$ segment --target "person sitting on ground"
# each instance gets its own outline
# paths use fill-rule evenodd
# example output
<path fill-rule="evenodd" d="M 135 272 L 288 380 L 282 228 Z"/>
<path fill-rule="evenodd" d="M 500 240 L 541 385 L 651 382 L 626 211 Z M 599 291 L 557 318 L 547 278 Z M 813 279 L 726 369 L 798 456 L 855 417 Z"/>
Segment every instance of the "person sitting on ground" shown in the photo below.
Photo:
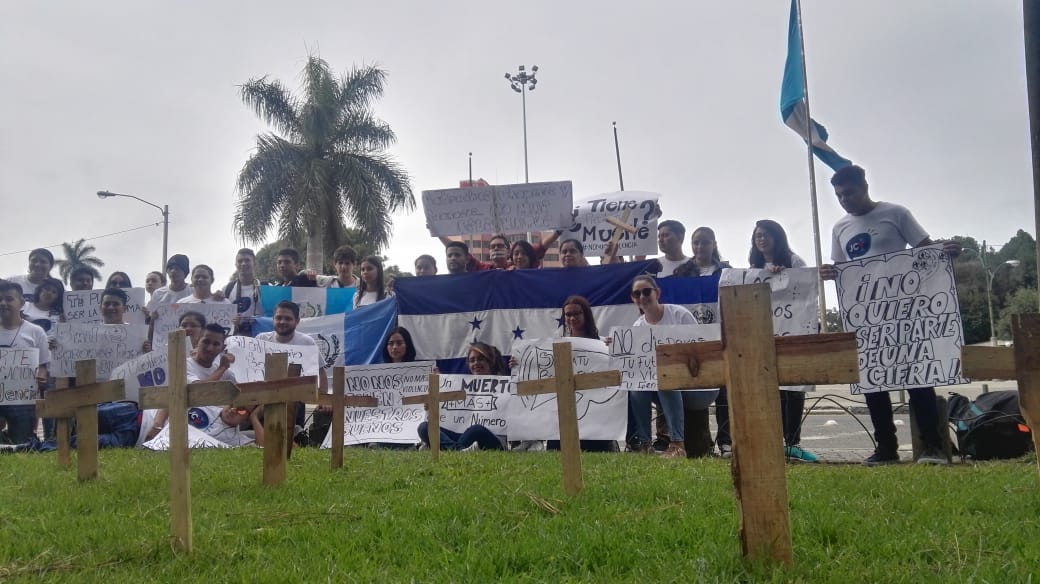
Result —
<path fill-rule="evenodd" d="M 477 424 L 460 433 L 440 428 L 440 440 L 441 448 L 447 450 L 472 451 L 481 449 L 488 450 L 504 450 L 505 439 L 497 436 L 484 426 Z M 480 342 L 473 342 L 470 346 L 467 356 L 468 373 L 472 375 L 493 375 L 498 376 L 509 375 L 501 354 L 496 347 Z M 424 447 L 429 447 L 428 421 L 419 424 L 418 433 Z"/>
<path fill-rule="evenodd" d="M 427 254 L 422 254 L 414 262 L 415 275 L 419 277 L 436 275 L 438 270 L 436 261 L 434 257 Z"/>
<path fill-rule="evenodd" d="M 178 321 L 178 328 L 184 330 L 192 348 L 188 356 L 194 356 L 200 342 L 207 323 L 204 315 L 194 311 L 188 311 L 181 314 Z M 153 410 L 144 410 L 142 420 L 142 434 L 139 438 L 138 444 L 155 437 L 164 426 L 168 417 L 168 410 L 164 408 Z"/>
<path fill-rule="evenodd" d="M 361 273 L 360 282 L 356 290 L 353 303 L 355 308 L 372 304 L 384 299 L 391 294 L 387 291 L 384 279 L 384 273 L 382 259 L 373 255 L 363 258 L 360 267 Z"/>
<path fill-rule="evenodd" d="M 752 234 L 749 264 L 751 268 L 765 269 L 777 274 L 788 268 L 803 268 L 807 265 L 805 261 L 790 249 L 786 232 L 780 224 L 772 220 L 764 219 L 757 222 Z M 800 446 L 800 438 L 805 399 L 805 392 L 814 390 L 814 386 L 795 386 L 788 389 L 781 387 L 780 396 L 781 419 L 785 444 L 785 456 L 789 459 L 810 462 L 818 462 L 818 456 Z"/>
<path fill-rule="evenodd" d="M 189 408 L 188 413 L 188 424 L 216 439 L 233 446 L 240 446 L 252 443 L 262 446 L 264 441 L 263 425 L 259 418 L 261 407 L 243 408 L 211 406 Z M 226 331 L 214 322 L 205 326 L 197 351 L 187 361 L 187 383 L 205 381 L 236 381 L 230 367 L 234 362 L 234 355 L 225 351 Z M 239 426 L 246 421 L 252 421 L 253 435 L 239 430 Z"/>

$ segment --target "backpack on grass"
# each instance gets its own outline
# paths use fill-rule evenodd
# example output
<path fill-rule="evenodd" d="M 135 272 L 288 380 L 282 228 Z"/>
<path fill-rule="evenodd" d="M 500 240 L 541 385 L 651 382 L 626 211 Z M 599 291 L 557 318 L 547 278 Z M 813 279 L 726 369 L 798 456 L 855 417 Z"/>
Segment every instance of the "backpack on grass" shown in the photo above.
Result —
<path fill-rule="evenodd" d="M 1032 450 L 1032 440 L 1030 430 L 1026 425 L 1019 406 L 1018 392 L 1009 390 L 985 393 L 979 396 L 974 402 L 959 394 L 951 393 L 948 398 L 950 423 L 954 425 L 957 439 L 957 450 L 959 454 L 981 460 L 1017 458 Z"/>

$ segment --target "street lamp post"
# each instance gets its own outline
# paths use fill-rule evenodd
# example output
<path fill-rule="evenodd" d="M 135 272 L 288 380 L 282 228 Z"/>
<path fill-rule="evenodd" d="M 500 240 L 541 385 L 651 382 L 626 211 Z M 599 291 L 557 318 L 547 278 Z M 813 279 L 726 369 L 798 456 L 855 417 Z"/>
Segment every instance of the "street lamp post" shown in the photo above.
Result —
<path fill-rule="evenodd" d="M 987 304 L 991 333 L 990 342 L 991 346 L 997 346 L 997 339 L 995 331 L 995 325 L 992 296 L 992 285 L 996 274 L 1002 266 L 1008 266 L 1013 269 L 1021 264 L 1020 260 L 1007 260 L 994 268 L 990 269 L 986 262 L 986 242 L 983 240 L 979 253 L 980 260 L 986 276 L 986 286 Z"/>
<path fill-rule="evenodd" d="M 504 77 L 510 82 L 511 88 L 522 95 L 523 129 L 524 156 L 525 176 L 525 183 L 529 182 L 528 161 L 527 130 L 526 125 L 526 90 L 534 91 L 537 83 L 536 74 L 538 70 L 538 65 L 532 65 L 530 73 L 527 72 L 524 65 L 519 65 L 517 74 L 513 75 L 507 72 Z"/>
<path fill-rule="evenodd" d="M 169 209 L 167 205 L 160 206 L 136 196 L 128 194 L 121 194 L 103 190 L 96 193 L 99 199 L 104 199 L 114 197 L 124 197 L 134 199 L 159 210 L 163 218 L 163 233 L 162 256 L 162 263 L 159 271 L 164 274 L 168 255 L 168 241 Z"/>

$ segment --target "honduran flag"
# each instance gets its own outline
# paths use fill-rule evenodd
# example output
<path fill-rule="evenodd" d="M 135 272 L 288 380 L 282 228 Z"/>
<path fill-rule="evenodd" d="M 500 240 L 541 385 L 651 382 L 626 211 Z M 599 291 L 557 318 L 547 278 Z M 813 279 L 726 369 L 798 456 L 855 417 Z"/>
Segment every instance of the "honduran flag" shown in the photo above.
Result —
<path fill-rule="evenodd" d="M 550 268 L 537 270 L 487 271 L 455 275 L 415 278 L 400 278 L 395 281 L 399 325 L 410 330 L 417 352 L 417 359 L 438 361 L 439 371 L 446 373 L 457 373 L 466 371 L 465 358 L 470 342 L 479 341 L 495 346 L 506 356 L 515 341 L 559 337 L 563 335 L 562 305 L 570 295 L 582 295 L 590 301 L 601 336 L 606 336 L 613 326 L 632 326 L 640 312 L 629 296 L 634 277 L 648 272 L 654 261 L 646 261 L 583 268 Z M 662 288 L 662 302 L 686 305 L 705 322 L 716 320 L 718 278 L 666 278 L 659 281 Z"/>
<path fill-rule="evenodd" d="M 786 125 L 797 132 L 805 140 L 807 124 L 811 129 L 812 150 L 815 156 L 832 169 L 836 170 L 851 165 L 851 161 L 841 156 L 827 144 L 828 134 L 824 127 L 807 116 L 807 103 L 805 91 L 801 29 L 799 24 L 797 0 L 792 0 L 789 23 L 788 52 L 784 70 L 780 100 L 781 117 Z"/>

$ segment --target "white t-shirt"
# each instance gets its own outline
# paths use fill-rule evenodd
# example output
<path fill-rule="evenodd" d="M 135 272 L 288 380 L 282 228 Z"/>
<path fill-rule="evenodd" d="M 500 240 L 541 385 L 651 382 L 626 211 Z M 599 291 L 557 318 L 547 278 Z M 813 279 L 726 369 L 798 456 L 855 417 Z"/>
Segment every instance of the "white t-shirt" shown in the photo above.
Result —
<path fill-rule="evenodd" d="M 894 252 L 918 245 L 930 236 L 907 209 L 899 205 L 885 202 L 877 202 L 875 208 L 866 214 L 858 216 L 848 214 L 837 221 L 832 230 L 832 245 L 831 260 L 837 263 Z"/>
<path fill-rule="evenodd" d="M 237 282 L 231 286 L 227 297 L 230 302 L 237 305 L 237 313 L 241 315 L 255 315 L 258 302 L 253 302 L 259 297 L 255 292 L 256 288 L 255 284 L 243 285 Z"/>
<path fill-rule="evenodd" d="M 177 303 L 184 298 L 192 295 L 193 290 L 191 285 L 186 284 L 184 289 L 177 291 L 173 291 L 167 286 L 161 287 L 154 291 L 148 303 L 147 308 L 149 313 L 155 312 L 159 306 Z"/>
<path fill-rule="evenodd" d="M 673 273 L 676 268 L 689 260 L 686 256 L 682 256 L 682 258 L 678 260 L 670 260 L 664 256 L 656 258 L 662 264 L 662 270 L 657 274 L 657 278 L 669 277 L 673 275 Z"/>
<path fill-rule="evenodd" d="M 28 321 L 23 319 L 21 325 L 10 329 L 0 326 L 0 348 L 39 348 L 39 365 L 45 365 L 49 364 L 51 357 L 47 336 L 42 328 Z"/>
<path fill-rule="evenodd" d="M 802 258 L 796 254 L 792 253 L 791 256 L 791 268 L 802 268 L 807 266 L 806 262 Z M 764 269 L 772 269 L 775 265 L 771 262 L 765 262 Z"/>
<path fill-rule="evenodd" d="M 364 306 L 368 305 L 373 304 L 378 301 L 378 293 L 375 291 L 367 291 L 361 294 L 359 289 L 356 294 L 360 294 L 360 298 L 356 298 L 355 306 Z"/>
<path fill-rule="evenodd" d="M 176 301 L 177 304 L 231 304 L 231 301 L 226 298 L 218 300 L 211 296 L 205 299 L 200 299 L 193 295 L 189 295 Z"/>
<path fill-rule="evenodd" d="M 663 315 L 660 321 L 652 324 L 655 325 L 673 325 L 698 324 L 696 317 L 687 309 L 683 306 L 671 304 L 661 304 L 664 311 Z M 645 315 L 641 315 L 632 326 L 646 326 L 651 325 L 645 320 Z"/>
<path fill-rule="evenodd" d="M 282 342 L 277 339 L 277 333 L 273 331 L 256 334 L 255 338 L 259 340 L 275 343 L 285 344 L 299 346 L 316 346 L 316 344 L 312 337 L 304 333 L 294 332 L 294 336 L 287 342 Z"/>
<path fill-rule="evenodd" d="M 61 315 L 56 313 L 39 309 L 32 303 L 26 303 L 22 310 L 25 319 L 42 328 L 49 338 L 53 338 L 55 334 L 55 326 L 60 320 Z"/>
<path fill-rule="evenodd" d="M 341 285 L 337 276 L 321 275 L 317 275 L 316 280 L 318 286 L 321 287 L 334 288 L 355 287 L 359 284 L 359 279 L 357 275 L 353 275 L 353 284 L 346 286 Z"/>
<path fill-rule="evenodd" d="M 31 303 L 37 286 L 39 284 L 34 284 L 29 281 L 27 273 L 4 278 L 6 281 L 19 284 L 22 289 L 23 297 L 27 306 Z"/>
<path fill-rule="evenodd" d="M 190 425 L 221 441 L 234 446 L 239 446 L 253 442 L 253 438 L 240 432 L 237 426 L 230 426 L 221 419 L 220 414 L 224 408 L 220 406 L 202 406 L 188 409 L 188 421 Z M 187 379 L 188 383 L 206 380 L 220 367 L 219 358 L 215 360 L 209 368 L 202 365 L 191 357 L 187 361 Z M 228 370 L 223 373 L 219 380 L 224 381 L 236 381 L 233 373 Z"/>

